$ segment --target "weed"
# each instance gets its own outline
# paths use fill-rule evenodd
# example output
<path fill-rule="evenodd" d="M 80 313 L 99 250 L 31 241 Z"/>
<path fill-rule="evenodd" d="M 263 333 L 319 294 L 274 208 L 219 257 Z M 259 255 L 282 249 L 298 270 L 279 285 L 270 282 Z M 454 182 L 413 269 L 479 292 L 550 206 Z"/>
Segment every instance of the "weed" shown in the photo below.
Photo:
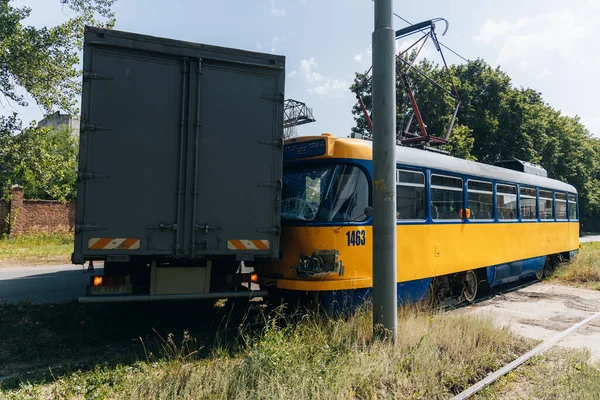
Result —
<path fill-rule="evenodd" d="M 56 263 L 68 263 L 73 249 L 73 234 L 43 234 L 41 233 L 19 236 L 12 238 L 5 237 L 0 239 L 0 266 L 13 265 L 41 264 Z"/>
<path fill-rule="evenodd" d="M 552 273 L 551 278 L 561 283 L 565 283 L 575 285 L 587 287 L 600 290 L 600 243 L 584 243 L 578 257 L 571 263 L 561 265 Z"/>
<path fill-rule="evenodd" d="M 600 392 L 600 364 L 590 362 L 590 351 L 559 348 L 556 348 L 544 354 L 535 357 L 476 396 L 475 399 L 502 399 L 525 398 L 548 399 L 597 399 Z"/>
<path fill-rule="evenodd" d="M 530 341 L 513 335 L 506 329 L 496 329 L 489 318 L 463 315 L 429 314 L 409 309 L 399 311 L 399 335 L 395 344 L 373 340 L 371 313 L 367 309 L 348 317 L 329 318 L 316 312 L 288 318 L 283 309 L 277 309 L 270 314 L 258 316 L 259 322 L 247 321 L 237 332 L 235 339 L 217 343 L 208 351 L 187 332 L 179 339 L 169 334 L 160 339 L 155 355 L 129 365 L 101 365 L 86 371 L 69 372 L 57 375 L 55 379 L 34 386 L 37 398 L 89 398 L 120 397 L 137 399 L 182 398 L 286 398 L 293 399 L 320 398 L 324 399 L 389 397 L 394 398 L 442 398 L 454 394 L 525 352 L 534 344 Z M 32 392 L 30 386 L 21 385 L 6 392 L 8 398 Z"/>

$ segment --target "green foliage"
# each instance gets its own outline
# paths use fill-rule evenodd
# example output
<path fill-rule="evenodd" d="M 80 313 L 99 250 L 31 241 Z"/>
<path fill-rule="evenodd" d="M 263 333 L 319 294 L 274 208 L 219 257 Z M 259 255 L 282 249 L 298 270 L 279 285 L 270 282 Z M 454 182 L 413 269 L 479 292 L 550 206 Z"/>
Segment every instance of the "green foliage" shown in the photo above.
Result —
<path fill-rule="evenodd" d="M 450 66 L 450 73 L 459 94 L 461 105 L 449 143 L 445 148 L 455 156 L 487 163 L 514 158 L 540 164 L 547 170 L 550 177 L 568 182 L 577 188 L 579 193 L 582 230 L 591 231 L 600 230 L 600 140 L 592 136 L 578 118 L 565 116 L 544 102 L 541 94 L 535 90 L 514 87 L 509 76 L 498 68 L 494 69 L 482 60 L 475 60 L 466 64 Z M 412 87 L 429 134 L 440 137 L 444 135 L 452 114 L 454 105 L 453 100 L 445 92 L 414 72 L 407 73 L 406 66 L 398 64 L 402 71 L 410 77 Z M 402 86 L 397 84 L 397 126 L 404 128 L 412 112 Z M 418 62 L 418 67 L 445 87 L 450 87 L 449 77 L 445 70 L 427 59 Z M 352 132 L 368 135 L 368 128 L 358 102 L 353 108 L 356 124 Z M 362 90 L 366 107 L 371 110 L 371 86 L 369 81 Z M 362 81 L 363 75 L 357 73 L 352 90 Z"/>
<path fill-rule="evenodd" d="M 560 283 L 586 287 L 594 289 L 598 289 L 600 282 L 600 243 L 595 243 L 583 243 L 580 251 L 576 259 L 572 262 L 559 265 L 551 274 L 550 279 L 558 281 Z"/>
<path fill-rule="evenodd" d="M 0 119 L 0 157 L 2 164 L 0 171 L 0 186 L 5 190 L 15 184 L 23 186 L 25 195 L 29 198 L 67 200 L 74 199 L 76 192 L 78 140 L 72 134 L 70 129 L 54 129 L 46 127 L 30 127 L 23 130 L 19 134 L 14 134 L 14 129 L 20 127 L 16 122 L 16 115 L 11 117 Z"/>
<path fill-rule="evenodd" d="M 45 112 L 50 112 L 55 106 L 72 114 L 76 113 L 76 98 L 80 89 L 80 83 L 78 67 L 79 61 L 78 51 L 82 48 L 83 31 L 86 24 L 100 25 L 110 27 L 114 26 L 114 15 L 110 9 L 115 0 L 61 0 L 56 3 L 61 3 L 75 13 L 74 17 L 57 26 L 37 28 L 32 26 L 24 26 L 21 22 L 31 14 L 31 8 L 13 6 L 14 0 L 0 0 L 0 92 L 7 99 L 23 106 L 27 105 L 26 99 L 20 88 L 25 89 Z"/>
<path fill-rule="evenodd" d="M 114 14 L 111 10 L 115 0 L 55 0 L 57 7 L 63 7 L 65 14 L 73 16 L 58 26 L 40 28 L 24 25 L 24 21 L 32 12 L 32 8 L 15 5 L 15 0 L 0 0 L 0 104 L 12 103 L 22 106 L 28 106 L 27 93 L 44 112 L 48 113 L 57 108 L 74 115 L 78 113 L 76 106 L 81 87 L 79 55 L 83 45 L 83 33 L 86 24 L 111 28 L 114 24 Z M 78 144 L 67 130 L 55 131 L 49 128 L 37 128 L 32 125 L 24 129 L 18 115 L 0 115 L 0 196 L 6 196 L 6 191 L 10 185 L 17 184 L 24 187 L 26 196 L 30 198 L 68 200 L 75 197 L 77 173 L 76 166 Z"/>

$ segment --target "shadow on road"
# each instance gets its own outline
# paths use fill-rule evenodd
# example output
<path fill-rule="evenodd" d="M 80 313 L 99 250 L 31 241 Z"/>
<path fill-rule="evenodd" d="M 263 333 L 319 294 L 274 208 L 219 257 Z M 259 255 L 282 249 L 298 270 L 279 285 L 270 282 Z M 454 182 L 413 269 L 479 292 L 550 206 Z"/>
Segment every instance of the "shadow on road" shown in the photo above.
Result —
<path fill-rule="evenodd" d="M 52 302 L 61 302 L 76 299 L 85 294 L 86 286 L 89 282 L 91 274 L 82 272 L 84 271 L 75 267 L 68 267 L 57 270 L 50 270 L 54 268 L 39 267 L 41 268 L 32 267 L 34 268 L 8 268 L 1 270 L 0 291 L 0 301 L 9 302 L 29 301 L 33 303 Z M 98 269 L 94 274 L 102 274 L 102 269 Z M 35 271 L 39 269 L 39 273 L 33 273 L 30 271 Z"/>

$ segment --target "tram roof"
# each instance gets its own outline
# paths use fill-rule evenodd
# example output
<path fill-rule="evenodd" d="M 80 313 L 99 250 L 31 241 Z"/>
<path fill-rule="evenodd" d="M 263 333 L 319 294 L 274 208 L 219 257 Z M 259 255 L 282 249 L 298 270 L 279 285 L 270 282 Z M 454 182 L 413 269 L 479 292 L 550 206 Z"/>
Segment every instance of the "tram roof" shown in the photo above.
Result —
<path fill-rule="evenodd" d="M 514 183 L 574 193 L 578 192 L 572 185 L 553 179 L 536 175 L 459 158 L 434 152 L 402 146 L 396 146 L 396 163 L 404 165 L 425 168 L 430 168 L 453 173 Z M 372 160 L 372 142 L 360 139 L 340 138 L 325 135 L 330 148 L 324 158 L 354 158 Z M 295 141 L 302 142 L 324 137 L 320 136 L 299 137 Z"/>

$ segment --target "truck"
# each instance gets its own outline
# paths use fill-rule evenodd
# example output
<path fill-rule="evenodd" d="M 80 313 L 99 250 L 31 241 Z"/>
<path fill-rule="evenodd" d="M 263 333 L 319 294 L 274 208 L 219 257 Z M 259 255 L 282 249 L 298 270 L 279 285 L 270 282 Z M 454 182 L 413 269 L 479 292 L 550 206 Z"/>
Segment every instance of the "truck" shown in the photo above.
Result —
<path fill-rule="evenodd" d="M 104 262 L 104 275 L 93 276 L 81 302 L 108 302 L 265 296 L 267 292 L 251 289 L 255 274 L 243 272 L 240 268 L 280 257 L 280 207 L 282 180 L 285 57 L 91 27 L 86 27 L 84 36 L 80 150 L 73 264 Z"/>

